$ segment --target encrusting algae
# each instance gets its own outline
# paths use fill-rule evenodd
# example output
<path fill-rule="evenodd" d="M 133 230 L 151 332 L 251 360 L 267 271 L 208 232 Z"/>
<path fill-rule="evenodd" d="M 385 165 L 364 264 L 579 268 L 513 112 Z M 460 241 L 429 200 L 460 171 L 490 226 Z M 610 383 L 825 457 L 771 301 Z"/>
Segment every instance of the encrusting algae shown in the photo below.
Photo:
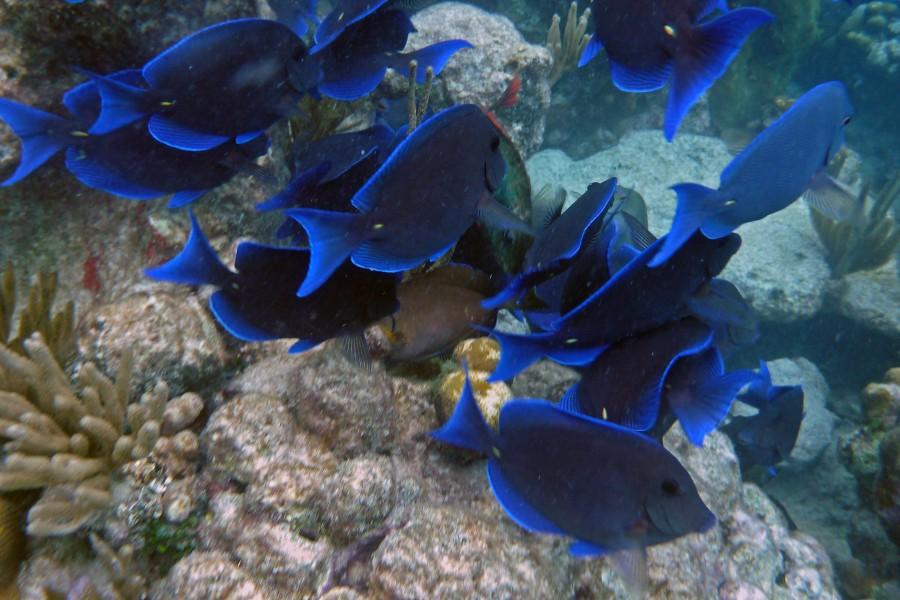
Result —
<path fill-rule="evenodd" d="M 189 425 L 203 409 L 203 402 L 195 394 L 186 394 L 168 401 L 168 388 L 162 383 L 143 395 L 138 403 L 129 403 L 130 356 L 122 356 L 115 381 L 110 380 L 88 362 L 79 369 L 76 386 L 72 385 L 40 334 L 36 333 L 23 343 L 26 356 L 21 356 L 0 345 L 0 416 L 0 437 L 10 440 L 3 446 L 6 457 L 0 471 L 0 492 L 44 489 L 42 497 L 28 512 L 26 532 L 34 536 L 66 535 L 79 529 L 110 504 L 112 475 L 117 468 L 131 461 L 147 457 L 160 441 Z"/>

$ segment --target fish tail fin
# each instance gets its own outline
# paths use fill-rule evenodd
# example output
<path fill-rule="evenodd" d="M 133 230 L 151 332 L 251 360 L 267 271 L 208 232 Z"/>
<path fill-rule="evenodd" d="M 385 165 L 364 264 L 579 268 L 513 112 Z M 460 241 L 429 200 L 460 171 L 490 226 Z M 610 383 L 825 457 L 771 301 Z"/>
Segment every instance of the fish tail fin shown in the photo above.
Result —
<path fill-rule="evenodd" d="M 0 99 L 0 119 L 6 122 L 20 140 L 22 145 L 20 162 L 15 172 L 0 185 L 9 186 L 21 180 L 38 168 L 72 142 L 67 130 L 72 128 L 70 122 L 63 118 L 8 99 Z"/>
<path fill-rule="evenodd" d="M 677 196 L 677 204 L 675 216 L 671 227 L 662 246 L 648 263 L 650 267 L 656 267 L 666 262 L 701 226 L 708 217 L 720 210 L 720 201 L 717 191 L 698 184 L 690 183 L 677 184 L 672 187 Z"/>
<path fill-rule="evenodd" d="M 552 336 L 552 334 L 542 334 L 522 335 L 503 333 L 493 331 L 489 334 L 499 342 L 501 347 L 500 360 L 496 368 L 487 380 L 491 382 L 509 380 L 545 355 L 544 341 Z"/>
<path fill-rule="evenodd" d="M 494 440 L 494 433 L 485 420 L 476 401 L 470 381 L 466 370 L 465 384 L 453 413 L 447 423 L 431 433 L 431 437 L 439 441 L 483 453 L 490 453 Z"/>
<path fill-rule="evenodd" d="M 676 53 L 673 83 L 668 98 L 664 121 L 664 131 L 667 141 L 672 140 L 682 119 L 692 105 L 725 71 L 737 54 L 748 36 L 760 26 L 773 20 L 772 14 L 759 8 L 739 8 L 726 13 L 712 21 L 700 25 L 688 32 L 676 33 L 682 41 Z"/>
<path fill-rule="evenodd" d="M 191 213 L 191 231 L 184 247 L 178 254 L 167 262 L 157 267 L 145 269 L 144 274 L 153 279 L 191 285 L 197 285 L 210 284 L 219 287 L 224 287 L 234 278 L 234 274 L 226 267 L 222 263 L 210 245 L 195 216 Z"/>
<path fill-rule="evenodd" d="M 97 86 L 101 99 L 101 109 L 99 117 L 89 130 L 91 134 L 98 135 L 109 133 L 138 120 L 148 115 L 151 96 L 147 90 L 107 77 L 95 74 L 90 74 Z"/>
<path fill-rule="evenodd" d="M 594 36 L 592 36 L 579 57 L 577 67 L 582 68 L 597 56 L 603 49 L 602 43 L 595 34 Z"/>
<path fill-rule="evenodd" d="M 460 50 L 474 47 L 467 40 L 455 39 L 440 42 L 430 45 L 408 54 L 397 54 L 398 60 L 402 61 L 400 65 L 401 70 L 408 65 L 411 60 L 416 60 L 418 65 L 417 78 L 417 84 L 425 84 L 427 67 L 431 67 L 434 76 L 439 75 L 451 57 Z"/>
<path fill-rule="evenodd" d="M 715 429 L 727 415 L 734 400 L 740 390 L 755 378 L 755 374 L 749 370 L 739 370 L 706 378 L 696 391 L 690 402 L 672 402 L 671 407 L 682 426 L 688 438 L 694 445 L 701 446 L 706 435 Z"/>
<path fill-rule="evenodd" d="M 502 290 L 493 296 L 485 299 L 481 303 L 483 309 L 490 310 L 497 309 L 512 301 L 518 299 L 530 287 L 540 282 L 542 272 L 531 272 L 522 274 L 513 278 Z"/>
<path fill-rule="evenodd" d="M 305 278 L 297 292 L 298 297 L 305 297 L 316 291 L 330 276 L 360 245 L 364 240 L 364 236 L 356 225 L 359 219 L 359 214 L 307 209 L 288 209 L 284 214 L 299 223 L 305 230 L 308 236 L 311 255 L 309 267 Z"/>

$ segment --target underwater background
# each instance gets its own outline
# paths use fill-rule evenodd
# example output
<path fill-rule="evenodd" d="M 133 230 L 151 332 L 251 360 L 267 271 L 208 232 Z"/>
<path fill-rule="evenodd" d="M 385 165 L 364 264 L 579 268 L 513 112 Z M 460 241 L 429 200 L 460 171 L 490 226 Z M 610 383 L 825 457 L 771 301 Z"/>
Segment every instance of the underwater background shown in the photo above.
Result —
<path fill-rule="evenodd" d="M 680 181 L 715 187 L 725 166 L 812 87 L 830 80 L 844 83 L 856 113 L 826 171 L 858 202 L 853 222 L 835 220 L 799 201 L 739 228 L 742 244 L 721 275 L 735 286 L 758 321 L 758 336 L 724 356 L 730 370 L 753 370 L 764 360 L 775 386 L 803 386 L 803 421 L 787 456 L 773 465 L 749 465 L 735 448 L 736 419 L 755 413 L 741 403 L 698 447 L 677 424 L 664 436 L 665 447 L 686 469 L 717 525 L 648 548 L 646 598 L 900 598 L 900 228 L 897 224 L 900 192 L 900 5 L 895 1 L 729 0 L 728 8 L 760 7 L 775 18 L 750 34 L 721 77 L 691 106 L 671 143 L 662 135 L 668 92 L 630 93 L 615 87 L 605 53 L 579 68 L 579 57 L 595 27 L 586 3 L 557 0 L 393 1 L 415 25 L 404 52 L 455 39 L 467 41 L 425 85 L 412 85 L 407 69 L 391 68 L 374 90 L 351 100 L 309 93 L 268 129 L 269 143 L 185 208 L 169 208 L 167 195 L 135 201 L 109 193 L 110 181 L 84 186 L 59 156 L 0 191 L 0 433 L 0 598 L 629 598 L 636 594 L 621 566 L 609 558 L 573 557 L 565 537 L 527 531 L 498 504 L 479 454 L 453 449 L 428 435 L 450 419 L 469 379 L 486 422 L 496 427 L 501 408 L 515 397 L 559 401 L 580 378 L 580 368 L 543 359 L 508 381 L 488 381 L 502 353 L 487 331 L 530 332 L 511 303 L 497 315 L 480 307 L 498 286 L 448 271 L 423 292 L 410 285 L 399 312 L 367 315 L 366 360 L 332 340 L 299 353 L 284 328 L 255 337 L 208 307 L 218 285 L 180 285 L 144 274 L 178 255 L 198 226 L 226 266 L 249 240 L 273 244 L 284 219 L 278 212 L 256 210 L 312 165 L 303 162 L 313 144 L 334 134 L 364 131 L 382 117 L 467 104 L 483 107 L 502 130 L 506 175 L 497 195 L 513 215 L 538 225 L 555 197 L 570 206 L 594 183 L 617 177 L 616 200 L 643 207 L 644 227 L 660 237 L 672 227 Z M 262 0 L 0 1 L 0 98 L 63 116 L 63 94 L 90 77 L 139 67 L 196 31 L 237 18 L 281 16 L 281 3 Z M 452 256 L 496 278 L 521 271 L 529 238 L 472 225 Z M 23 158 L 22 133 L 0 121 L 0 180 L 12 177 Z M 448 166 L 408 171 L 409 188 L 418 191 Z M 376 282 L 337 294 L 363 311 Z M 359 2 L 318 2 L 318 18 Z M 253 310 L 282 319 L 281 306 L 261 304 Z M 264 273 L 261 282 L 277 287 L 277 274 Z M 329 319 L 331 300 L 317 307 Z"/>

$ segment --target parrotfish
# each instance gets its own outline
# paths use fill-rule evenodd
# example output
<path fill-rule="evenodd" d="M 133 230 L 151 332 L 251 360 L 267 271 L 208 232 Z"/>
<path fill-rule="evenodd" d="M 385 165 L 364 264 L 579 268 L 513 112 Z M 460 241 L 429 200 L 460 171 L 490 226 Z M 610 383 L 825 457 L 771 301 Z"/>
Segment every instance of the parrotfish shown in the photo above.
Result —
<path fill-rule="evenodd" d="M 311 294 L 349 257 L 356 266 L 377 271 L 397 273 L 414 268 L 430 260 L 436 260 L 448 251 L 479 216 L 508 228 L 531 229 L 491 197 L 505 175 L 506 164 L 500 151 L 500 136 L 482 110 L 474 105 L 458 105 L 438 113 L 404 139 L 380 168 L 350 201 L 358 213 L 347 213 L 308 209 L 291 209 L 285 213 L 303 226 L 309 237 L 312 257 L 309 271 L 298 292 L 301 297 Z"/>
<path fill-rule="evenodd" d="M 399 303 L 398 311 L 378 323 L 390 343 L 387 358 L 397 361 L 415 361 L 427 359 L 452 350 L 460 340 L 479 334 L 473 325 L 492 327 L 496 319 L 496 311 L 483 309 L 480 302 L 493 290 L 488 277 L 466 265 L 448 264 L 400 283 L 397 294 Z"/>
<path fill-rule="evenodd" d="M 561 273 L 584 251 L 594 234 L 598 231 L 609 208 L 617 185 L 617 180 L 612 178 L 602 183 L 591 183 L 584 194 L 564 212 L 538 232 L 524 259 L 523 272 L 512 280 L 498 295 L 485 300 L 484 307 L 494 309 L 522 295 L 527 289 Z"/>
<path fill-rule="evenodd" d="M 66 168 L 86 186 L 131 199 L 150 199 L 174 193 L 169 207 L 179 207 L 191 202 L 251 166 L 253 159 L 265 153 L 268 147 L 268 136 L 262 135 L 244 146 L 229 142 L 207 152 L 185 152 L 157 143 L 147 131 L 145 122 L 134 123 L 106 135 L 94 136 L 86 131 L 100 111 L 100 99 L 96 84 L 90 81 L 72 89 L 64 95 L 63 102 L 73 116 L 68 119 L 0 98 L 0 118 L 7 122 L 22 141 L 22 156 L 16 172 L 1 185 L 11 185 L 21 180 L 62 150 L 66 150 Z M 124 71 L 109 77 L 133 85 L 140 85 L 141 77 L 139 71 Z"/>
<path fill-rule="evenodd" d="M 321 66 L 322 76 L 317 89 L 321 94 L 339 100 L 349 101 L 358 99 L 372 92 L 382 80 L 388 68 L 405 71 L 412 60 L 418 64 L 417 81 L 421 85 L 426 79 L 426 70 L 430 67 L 436 76 L 441 72 L 449 59 L 459 50 L 472 46 L 464 40 L 447 40 L 407 53 L 402 53 L 408 37 L 415 29 L 408 16 L 403 11 L 390 9 L 375 12 L 347 27 L 325 47 L 317 46 L 312 51 Z"/>
<path fill-rule="evenodd" d="M 839 82 L 829 82 L 815 87 L 802 96 L 778 119 L 757 136 L 721 173 L 719 189 L 714 190 L 695 183 L 683 183 L 672 186 L 678 197 L 675 217 L 664 248 L 651 262 L 651 266 L 661 265 L 690 236 L 698 229 L 709 238 L 718 238 L 728 234 L 743 224 L 761 219 L 788 206 L 804 193 L 813 206 L 831 217 L 846 221 L 857 213 L 855 198 L 827 175 L 825 168 L 842 146 L 845 126 L 852 120 L 853 110 L 846 88 Z"/>
<path fill-rule="evenodd" d="M 467 380 L 455 411 L 446 425 L 431 434 L 436 440 L 487 454 L 487 474 L 494 496 L 512 520 L 529 531 L 573 537 L 570 552 L 583 557 L 611 554 L 621 564 L 632 587 L 640 589 L 646 586 L 645 548 L 696 532 L 703 532 L 715 525 L 715 516 L 704 504 L 688 472 L 671 453 L 653 439 L 611 423 L 568 412 L 544 400 L 518 399 L 506 403 L 500 412 L 498 433 L 485 422 Z"/>
<path fill-rule="evenodd" d="M 245 143 L 259 136 L 269 127 L 290 112 L 302 94 L 315 87 L 320 77 L 319 67 L 307 54 L 305 44 L 289 27 L 276 21 L 250 18 L 220 23 L 191 34 L 147 63 L 140 71 L 148 87 L 132 86 L 95 74 L 102 98 L 102 112 L 89 131 L 94 134 L 108 133 L 135 121 L 148 118 L 148 131 L 161 143 L 186 151 L 208 150 L 232 140 Z"/>
<path fill-rule="evenodd" d="M 664 132 L 667 140 L 672 140 L 682 119 L 696 100 L 722 75 L 741 48 L 747 37 L 757 28 L 773 19 L 771 14 L 759 8 L 740 8 L 729 12 L 725 0 L 594 0 L 590 8 L 596 30 L 580 58 L 579 67 L 586 64 L 604 48 L 610 63 L 613 83 L 625 92 L 652 92 L 660 89 L 671 81 L 664 122 Z M 715 19 L 705 20 L 708 15 L 717 9 L 725 13 Z"/>
<path fill-rule="evenodd" d="M 760 465 L 774 474 L 774 466 L 788 458 L 797 440 L 804 415 L 804 393 L 801 386 L 773 386 L 766 363 L 761 360 L 758 374 L 745 394 L 737 399 L 757 409 L 757 415 L 735 417 L 722 428 L 733 440 L 743 471 L 755 465 Z"/>
<path fill-rule="evenodd" d="M 529 335 L 490 332 L 501 344 L 501 360 L 491 377 L 492 381 L 509 379 L 545 355 L 562 364 L 577 365 L 588 364 L 601 353 L 606 346 L 628 337 L 660 326 L 689 312 L 687 304 L 692 295 L 705 283 L 720 273 L 740 246 L 740 238 L 737 234 L 711 241 L 698 232 L 664 265 L 662 274 L 647 265 L 665 241 L 665 236 L 639 254 L 578 306 L 555 321 L 548 324 L 548 331 Z"/>
<path fill-rule="evenodd" d="M 235 261 L 236 273 L 223 265 L 209 244 L 196 218 L 191 214 L 192 227 L 188 241 L 180 253 L 164 264 L 144 272 L 153 279 L 191 285 L 213 285 L 219 289 L 209 299 L 210 309 L 226 330 L 239 339 L 250 341 L 263 341 L 284 338 L 299 338 L 289 351 L 301 352 L 334 337 L 361 336 L 363 328 L 397 309 L 396 288 L 399 282 L 395 276 L 363 270 L 346 263 L 336 270 L 333 277 L 315 293 L 305 298 L 298 298 L 294 292 L 306 273 L 309 262 L 309 251 L 305 249 L 266 246 L 248 242 L 238 244 Z"/>

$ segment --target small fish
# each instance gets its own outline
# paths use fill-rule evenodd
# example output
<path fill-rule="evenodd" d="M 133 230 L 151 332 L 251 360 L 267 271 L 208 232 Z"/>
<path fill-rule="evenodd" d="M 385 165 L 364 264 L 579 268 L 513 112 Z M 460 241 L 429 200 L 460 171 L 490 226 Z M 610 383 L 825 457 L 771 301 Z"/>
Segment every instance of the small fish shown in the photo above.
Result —
<path fill-rule="evenodd" d="M 500 136 L 482 110 L 474 105 L 458 105 L 438 113 L 404 139 L 370 180 L 353 196 L 351 203 L 358 213 L 347 213 L 308 209 L 290 209 L 285 214 L 303 226 L 309 236 L 312 258 L 309 271 L 298 292 L 301 297 L 311 294 L 349 257 L 357 266 L 377 271 L 396 273 L 412 269 L 430 260 L 436 260 L 448 251 L 466 230 L 479 218 L 510 228 L 531 231 L 529 227 L 491 197 L 505 175 L 506 165 L 500 150 Z"/>
<path fill-rule="evenodd" d="M 834 219 L 848 221 L 856 214 L 856 198 L 828 176 L 824 169 L 842 146 L 845 126 L 852 120 L 853 110 L 846 88 L 839 82 L 829 82 L 813 88 L 796 101 L 791 108 L 756 137 L 721 173 L 719 189 L 715 190 L 694 183 L 683 183 L 672 186 L 678 197 L 675 217 L 664 248 L 651 262 L 651 266 L 661 265 L 698 228 L 708 237 L 717 238 L 728 234 L 743 224 L 761 219 L 788 206 L 805 192 L 807 200 L 816 208 Z"/>
<path fill-rule="evenodd" d="M 546 401 L 518 399 L 506 403 L 500 412 L 498 433 L 484 421 L 467 378 L 460 400 L 448 423 L 431 434 L 440 441 L 484 453 L 488 457 L 487 474 L 493 494 L 510 518 L 528 531 L 572 537 L 571 554 L 583 557 L 611 554 L 632 588 L 642 590 L 647 586 L 645 547 L 670 541 L 689 533 L 707 531 L 717 519 L 702 501 L 690 476 L 677 459 L 655 440 L 617 425 L 568 412 Z"/>
<path fill-rule="evenodd" d="M 210 308 L 216 318 L 230 334 L 245 341 L 264 341 L 282 338 L 300 338 L 291 346 L 290 353 L 302 352 L 334 337 L 361 337 L 363 328 L 397 310 L 396 288 L 398 283 L 397 277 L 359 269 L 347 263 L 341 266 L 330 280 L 312 295 L 301 299 L 296 296 L 297 287 L 304 277 L 309 263 L 309 251 L 305 249 L 274 247 L 247 242 L 238 245 L 235 261 L 236 273 L 223 265 L 209 244 L 195 217 L 191 214 L 192 229 L 187 243 L 180 253 L 163 265 L 145 270 L 145 274 L 153 279 L 191 285 L 212 285 L 219 288 L 209 299 Z"/>
<path fill-rule="evenodd" d="M 609 345 L 625 338 L 660 326 L 687 313 L 687 302 L 702 285 L 720 273 L 740 246 L 740 237 L 736 234 L 712 241 L 698 232 L 665 265 L 661 274 L 647 265 L 665 241 L 663 237 L 641 252 L 616 273 L 600 288 L 573 310 L 547 325 L 547 331 L 529 335 L 490 332 L 501 344 L 501 359 L 490 380 L 494 381 L 509 379 L 545 355 L 558 362 L 569 365 L 582 365 L 590 363 Z"/>
<path fill-rule="evenodd" d="M 321 66 L 322 76 L 317 89 L 321 94 L 337 100 L 350 101 L 358 99 L 372 92 L 381 82 L 388 68 L 406 72 L 411 61 L 417 62 L 417 83 L 423 84 L 427 76 L 427 68 L 431 68 L 434 75 L 440 74 L 449 59 L 459 50 L 472 47 L 466 40 L 447 40 L 407 53 L 402 53 L 408 37 L 415 29 L 407 14 L 398 10 L 384 10 L 374 12 L 348 26 L 326 46 L 317 46 L 311 51 Z"/>
<path fill-rule="evenodd" d="M 147 63 L 140 71 L 148 87 L 133 86 L 94 74 L 102 99 L 102 110 L 89 132 L 96 135 L 108 133 L 135 121 L 148 118 L 148 129 L 153 137 L 162 143 L 186 151 L 208 150 L 232 140 L 240 144 L 253 140 L 292 110 L 302 94 L 317 84 L 321 74 L 315 61 L 308 59 L 305 44 L 288 26 L 275 21 L 251 18 L 229 21 L 211 26 L 188 36 Z"/>
<path fill-rule="evenodd" d="M 87 129 L 100 110 L 100 99 L 96 84 L 91 80 L 74 88 L 64 95 L 63 102 L 72 115 L 70 119 L 51 114 L 8 100 L 0 99 L 0 118 L 7 122 L 22 141 L 22 156 L 16 171 L 2 185 L 12 185 L 30 174 L 59 152 L 66 150 L 66 168 L 86 186 L 130 199 L 147 200 L 174 193 L 168 205 L 172 208 L 184 206 L 245 170 L 252 170 L 253 160 L 267 151 L 270 140 L 264 135 L 242 146 L 230 142 L 206 152 L 184 152 L 158 143 L 147 131 L 145 121 L 132 124 L 105 135 L 96 136 L 88 133 Z M 141 80 L 139 71 L 124 71 L 109 77 L 138 85 Z"/>
<path fill-rule="evenodd" d="M 386 358 L 397 361 L 420 361 L 452 350 L 459 341 L 479 334 L 473 326 L 492 327 L 496 320 L 496 311 L 483 309 L 480 302 L 493 290 L 488 277 L 466 265 L 448 264 L 401 283 L 397 293 L 399 304 L 397 312 L 381 321 L 379 325 L 391 344 Z"/>
<path fill-rule="evenodd" d="M 725 71 L 751 33 L 760 26 L 773 20 L 773 16 L 765 10 L 749 7 L 729 11 L 724 0 L 594 0 L 590 9 L 596 29 L 578 62 L 582 67 L 598 54 L 601 49 L 605 49 L 610 63 L 613 83 L 622 91 L 643 93 L 659 90 L 671 81 L 664 119 L 664 133 L 667 140 L 672 140 L 682 119 L 694 103 Z M 717 8 L 725 14 L 711 20 L 703 20 Z"/>
<path fill-rule="evenodd" d="M 522 273 L 513 279 L 500 293 L 484 302 L 484 308 L 493 309 L 518 298 L 530 288 L 541 283 L 562 272 L 579 257 L 601 225 L 611 203 L 618 181 L 612 178 L 602 183 L 591 183 L 584 194 L 564 212 L 538 232 L 525 256 Z"/>
<path fill-rule="evenodd" d="M 732 438 L 743 472 L 755 465 L 759 465 L 773 472 L 775 466 L 788 458 L 797 440 L 804 415 L 804 395 L 802 386 L 773 386 L 766 362 L 760 361 L 759 371 L 747 392 L 737 399 L 757 409 L 757 415 L 735 417 L 721 429 Z"/>

